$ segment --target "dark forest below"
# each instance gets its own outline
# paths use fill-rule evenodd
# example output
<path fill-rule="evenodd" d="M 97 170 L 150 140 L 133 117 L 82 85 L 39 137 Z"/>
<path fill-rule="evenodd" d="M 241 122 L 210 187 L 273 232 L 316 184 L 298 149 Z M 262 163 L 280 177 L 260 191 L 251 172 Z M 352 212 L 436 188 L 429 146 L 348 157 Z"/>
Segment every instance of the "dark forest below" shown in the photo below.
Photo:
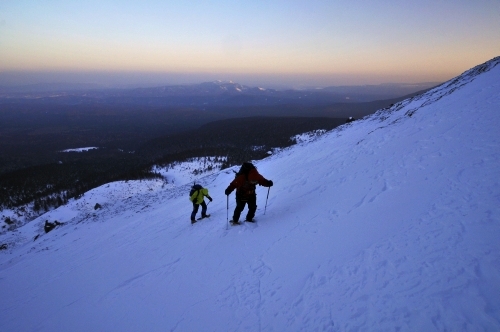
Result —
<path fill-rule="evenodd" d="M 248 160 L 257 160 L 267 157 L 270 149 L 287 147 L 293 144 L 292 136 L 319 129 L 329 130 L 345 123 L 348 117 L 360 118 L 406 98 L 402 97 L 396 99 L 359 103 L 340 103 L 328 105 L 282 105 L 199 108 L 179 107 L 171 108 L 145 104 L 110 103 L 81 103 L 47 99 L 35 100 L 14 100 L 4 99 L 0 101 L 0 208 L 11 208 L 34 202 L 36 210 L 59 206 L 71 198 L 77 197 L 91 189 L 111 181 L 144 179 L 160 177 L 151 171 L 153 165 L 165 165 L 196 157 L 215 156 L 227 158 L 222 167 L 227 167 Z M 61 152 L 64 150 L 97 146 L 98 149 L 82 152 Z"/>

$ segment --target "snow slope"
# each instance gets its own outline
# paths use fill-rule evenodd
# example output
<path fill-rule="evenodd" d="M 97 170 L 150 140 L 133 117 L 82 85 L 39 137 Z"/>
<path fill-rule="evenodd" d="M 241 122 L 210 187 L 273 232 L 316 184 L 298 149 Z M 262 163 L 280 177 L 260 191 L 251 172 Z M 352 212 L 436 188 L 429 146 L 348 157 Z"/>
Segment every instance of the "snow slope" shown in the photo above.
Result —
<path fill-rule="evenodd" d="M 259 172 L 276 183 L 270 190 L 265 215 L 267 188 L 258 188 L 257 223 L 226 228 L 234 206 L 234 194 L 230 196 L 228 210 L 224 190 L 234 176 L 231 170 L 224 170 L 200 179 L 215 200 L 207 206 L 212 217 L 193 225 L 189 224 L 190 204 L 187 197 L 188 186 L 170 187 L 158 182 L 113 183 L 93 190 L 80 199 L 43 216 L 1 240 L 13 245 L 0 253 L 0 331 L 248 331 L 500 331 L 500 96 L 500 58 L 496 58 L 424 94 L 397 104 L 370 117 L 340 127 L 311 142 L 296 145 L 257 163 Z M 41 233 L 44 220 L 57 220 L 67 223 L 47 234 Z M 103 209 L 92 209 L 98 201 Z M 34 242 L 35 234 L 43 234 Z"/>

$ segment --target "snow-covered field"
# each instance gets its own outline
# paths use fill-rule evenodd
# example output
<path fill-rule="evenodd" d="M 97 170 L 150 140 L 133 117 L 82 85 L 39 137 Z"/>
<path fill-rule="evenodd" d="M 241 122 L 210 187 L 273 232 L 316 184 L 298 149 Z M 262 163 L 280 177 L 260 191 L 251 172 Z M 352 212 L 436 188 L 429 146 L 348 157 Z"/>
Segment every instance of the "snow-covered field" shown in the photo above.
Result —
<path fill-rule="evenodd" d="M 193 184 L 200 178 L 206 176 L 216 173 L 220 171 L 222 162 L 226 160 L 226 157 L 222 157 L 210 156 L 212 157 L 191 158 L 188 160 L 170 165 L 167 167 L 154 166 L 152 170 L 154 172 L 162 175 L 166 182 L 172 186 L 176 187 L 190 183 Z"/>
<path fill-rule="evenodd" d="M 98 147 L 83 147 L 85 148 L 81 148 L 67 149 L 60 152 L 85 152 L 91 150 L 98 149 Z"/>
<path fill-rule="evenodd" d="M 299 143 L 305 143 L 310 142 L 314 140 L 318 137 L 324 134 L 325 134 L 326 130 L 322 129 L 318 130 L 316 130 L 309 132 L 297 135 L 291 138 L 294 142 Z"/>
<path fill-rule="evenodd" d="M 197 180 L 208 188 L 214 200 L 208 207 L 211 217 L 190 225 L 189 183 L 170 186 L 161 181 L 111 183 L 86 193 L 82 198 L 43 216 L 12 233 L 0 236 L 0 243 L 8 243 L 8 249 L 0 252 L 0 331 L 445 331 L 500 331 L 500 115 L 500 58 L 496 58 L 425 94 L 397 104 L 370 117 L 342 126 L 312 141 L 299 144 L 256 163 L 260 172 L 275 184 L 270 190 L 265 215 L 267 188 L 258 188 L 257 223 L 227 228 L 227 220 L 234 208 L 234 193 L 227 202 L 224 190 L 234 177 L 232 170 L 218 171 Z M 65 222 L 50 233 L 43 234 L 44 220 Z"/>

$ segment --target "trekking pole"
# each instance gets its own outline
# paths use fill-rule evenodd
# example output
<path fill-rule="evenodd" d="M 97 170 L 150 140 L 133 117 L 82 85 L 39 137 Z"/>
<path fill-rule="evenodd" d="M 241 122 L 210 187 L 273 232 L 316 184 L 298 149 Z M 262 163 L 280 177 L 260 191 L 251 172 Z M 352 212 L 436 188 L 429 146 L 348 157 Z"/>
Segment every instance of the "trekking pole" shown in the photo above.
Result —
<path fill-rule="evenodd" d="M 265 215 L 267 209 L 267 205 L 270 189 L 270 187 L 268 187 L 268 191 L 266 199 L 265 209 L 264 214 Z"/>
<path fill-rule="evenodd" d="M 227 219 L 226 230 L 228 230 L 229 226 L 229 221 L 228 217 L 229 205 L 228 207 L 229 201 L 229 195 L 227 195 Z"/>

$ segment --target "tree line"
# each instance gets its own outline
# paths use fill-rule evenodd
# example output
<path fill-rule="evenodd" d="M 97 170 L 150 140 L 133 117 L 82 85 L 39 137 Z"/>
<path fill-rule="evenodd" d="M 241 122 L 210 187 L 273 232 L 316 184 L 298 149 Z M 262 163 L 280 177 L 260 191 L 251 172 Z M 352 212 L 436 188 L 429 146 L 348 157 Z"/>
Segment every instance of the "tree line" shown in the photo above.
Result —
<path fill-rule="evenodd" d="M 113 149 L 99 149 L 81 153 L 72 153 L 61 155 L 61 161 L 32 166 L 1 174 L 0 179 L 0 207 L 12 208 L 33 202 L 35 210 L 43 211 L 65 204 L 69 199 L 79 197 L 87 191 L 109 182 L 124 180 L 135 180 L 161 178 L 161 176 L 153 171 L 153 165 L 166 165 L 187 160 L 191 158 L 210 156 L 221 156 L 222 169 L 250 160 L 258 160 L 267 157 L 270 150 L 274 148 L 283 148 L 293 144 L 291 136 L 318 129 L 330 130 L 341 124 L 345 123 L 345 119 L 292 117 L 255 117 L 224 120 L 212 122 L 193 130 L 163 136 L 150 140 L 139 146 L 135 153 L 128 153 Z"/>

